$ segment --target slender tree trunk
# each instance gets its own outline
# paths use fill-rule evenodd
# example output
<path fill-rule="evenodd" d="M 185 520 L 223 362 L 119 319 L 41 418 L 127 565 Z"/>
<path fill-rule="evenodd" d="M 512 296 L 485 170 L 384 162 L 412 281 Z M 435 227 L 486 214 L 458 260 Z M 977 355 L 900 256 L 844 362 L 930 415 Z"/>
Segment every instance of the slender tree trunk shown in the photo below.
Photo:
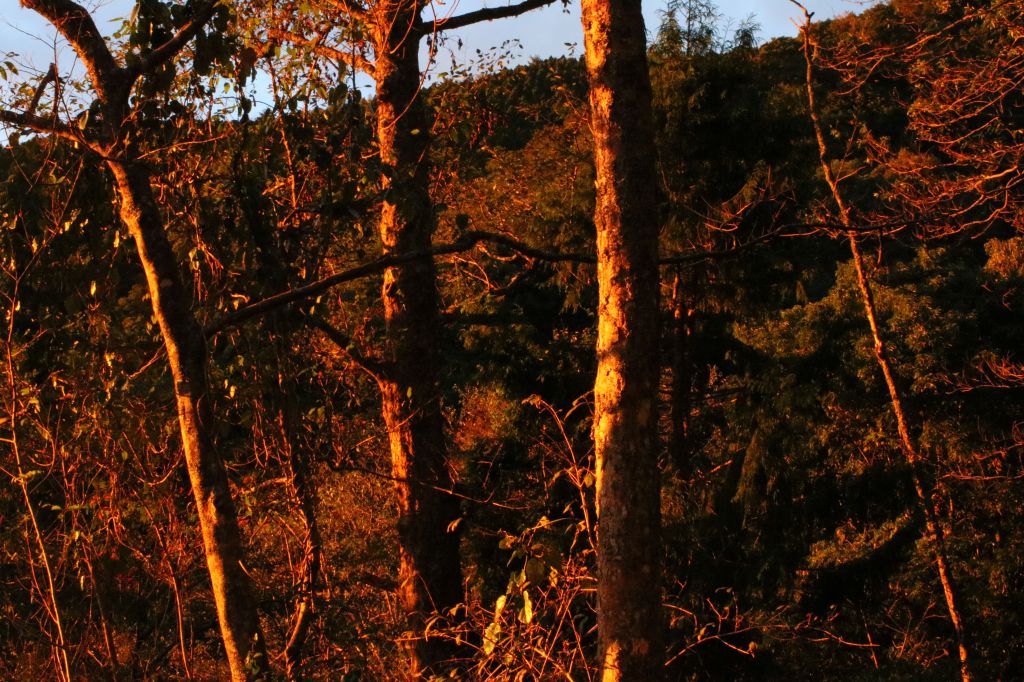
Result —
<path fill-rule="evenodd" d="M 601 675 L 603 680 L 656 680 L 663 677 L 663 625 L 660 583 L 660 488 L 657 461 L 656 401 L 659 369 L 658 348 L 657 183 L 644 24 L 639 0 L 582 0 L 583 23 L 590 90 L 591 123 L 594 139 L 597 203 L 595 218 L 597 228 L 599 308 L 594 427 L 597 467 L 598 528 L 598 623 Z"/>
<path fill-rule="evenodd" d="M 32 538 L 36 544 L 46 580 L 45 590 L 34 578 L 32 582 L 37 589 L 47 615 L 53 623 L 56 637 L 50 646 L 59 682 L 71 682 L 72 678 L 68 642 L 65 636 L 62 612 L 58 599 L 58 589 L 49 555 L 30 494 L 28 480 L 22 460 L 18 428 L 20 407 L 18 384 L 15 371 L 13 343 L 16 312 L 19 306 L 19 279 L 15 277 L 13 294 L 10 299 L 10 308 L 6 311 L 8 322 L 3 347 L 9 393 L 6 402 L 6 419 L 10 425 L 10 435 L 7 440 L 15 465 L 16 481 L 21 493 L 28 523 L 32 530 Z M 35 576 L 29 532 L 25 529 L 27 556 L 31 574 Z"/>
<path fill-rule="evenodd" d="M 810 13 L 796 2 L 805 12 L 807 21 L 802 28 L 804 53 L 806 64 L 806 91 L 810 115 L 816 138 L 822 172 L 837 208 L 841 222 L 846 229 L 865 315 L 871 332 L 877 363 L 882 373 L 889 393 L 891 406 L 896 419 L 901 446 L 910 469 L 914 488 L 926 521 L 926 530 L 931 541 L 935 564 L 950 618 L 956 636 L 962 682 L 971 682 L 973 678 L 963 621 L 956 599 L 956 593 L 946 554 L 945 532 L 923 461 L 909 430 L 901 393 L 889 360 L 887 346 L 877 321 L 876 308 L 870 282 L 865 270 L 850 213 L 828 159 L 827 147 L 815 103 L 812 43 L 810 33 Z"/>
<path fill-rule="evenodd" d="M 106 597 L 108 580 L 103 564 L 98 562 L 95 554 L 91 547 L 85 557 L 84 562 L 88 571 L 93 588 L 94 596 L 100 621 L 100 628 L 107 654 L 111 682 L 118 682 L 120 678 L 120 665 L 118 661 L 117 653 L 111 632 L 110 621 L 110 614 Z M 97 579 L 97 571 L 104 578 L 102 581 Z"/>
<path fill-rule="evenodd" d="M 673 298 L 672 302 L 673 326 L 671 332 L 671 368 L 669 454 L 680 475 L 687 476 L 692 472 L 693 466 L 690 450 L 690 416 L 692 404 L 693 367 L 691 353 L 693 310 L 687 304 L 686 286 L 681 273 L 677 272 L 673 284 Z"/>
<path fill-rule="evenodd" d="M 204 336 L 190 306 L 191 298 L 183 285 L 158 206 L 153 195 L 151 177 L 129 142 L 133 88 L 137 80 L 170 61 L 203 28 L 217 8 L 217 2 L 196 3 L 194 16 L 172 39 L 121 66 L 88 11 L 73 0 L 23 0 L 22 4 L 45 17 L 72 46 L 83 65 L 103 116 L 93 131 L 86 127 L 71 135 L 72 126 L 54 120 L 51 132 L 81 141 L 107 161 L 119 193 L 121 218 L 133 237 L 146 278 L 152 309 L 161 331 L 174 385 L 182 445 L 195 499 L 211 583 L 232 680 L 242 682 L 265 677 L 268 662 L 250 581 L 244 570 L 237 518 L 224 465 L 213 444 L 214 422 L 206 380 L 207 352 Z"/>
<path fill-rule="evenodd" d="M 236 511 L 231 497 L 229 480 L 221 458 L 214 448 L 212 435 L 214 424 L 206 376 L 207 351 L 202 331 L 189 307 L 190 297 L 181 281 L 174 255 L 165 233 L 162 219 L 153 196 L 150 178 L 143 166 L 113 159 L 108 164 L 114 175 L 121 201 L 121 217 L 134 239 L 145 274 L 154 315 L 160 327 L 174 384 L 183 450 L 195 500 L 214 597 L 232 680 L 242 682 L 262 677 L 267 665 L 266 653 L 250 581 L 242 566 L 242 554 Z"/>
<path fill-rule="evenodd" d="M 286 678 L 292 682 L 298 682 L 303 679 L 302 670 L 303 652 L 313 616 L 314 599 L 321 568 L 322 546 L 315 509 L 313 485 L 309 475 L 308 458 L 295 441 L 294 436 L 298 422 L 293 396 L 297 387 L 290 377 L 282 377 L 279 386 L 286 403 L 278 407 L 278 420 L 282 441 L 288 461 L 290 486 L 300 512 L 304 530 L 302 562 L 300 566 L 296 602 L 290 633 L 284 650 Z"/>
<path fill-rule="evenodd" d="M 408 618 L 411 641 L 407 645 L 410 679 L 443 671 L 443 663 L 455 652 L 446 640 L 424 637 L 426 617 L 432 612 L 449 610 L 464 599 L 458 535 L 452 527 L 460 515 L 459 501 L 451 492 L 454 480 L 449 469 L 438 383 L 439 319 L 435 265 L 430 258 L 386 270 L 382 291 L 386 325 L 386 357 L 389 369 L 379 377 L 383 416 L 387 429 L 399 504 L 400 576 L 399 598 Z M 434 215 L 429 193 L 428 161 L 429 129 L 420 95 L 419 39 L 409 39 L 410 27 L 418 15 L 418 3 L 396 0 L 378 3 L 372 35 L 376 57 L 374 72 L 377 88 L 377 134 L 381 161 L 388 170 L 379 228 L 384 254 L 398 254 L 430 248 L 434 226 Z"/>
<path fill-rule="evenodd" d="M 971 682 L 972 678 L 965 630 L 961 614 L 956 602 L 956 594 L 946 555 L 945 532 L 932 488 L 927 482 L 927 475 L 922 459 L 910 434 L 901 396 L 888 357 L 887 349 L 877 323 L 874 300 L 869 281 L 865 273 L 855 233 L 850 232 L 848 237 L 866 317 L 871 330 L 876 359 L 888 389 L 902 448 L 906 459 L 911 468 L 913 485 L 925 517 L 927 531 L 933 546 L 935 564 L 950 618 L 957 640 L 962 682 Z"/>
<path fill-rule="evenodd" d="M 276 379 L 264 386 L 263 405 L 276 417 L 281 448 L 286 462 L 289 483 L 303 527 L 303 553 L 299 568 L 294 610 L 284 651 L 285 677 L 290 682 L 298 682 L 303 679 L 302 668 L 305 647 L 314 615 L 315 597 L 322 564 L 322 543 L 316 512 L 316 486 L 310 475 L 310 452 L 295 438 L 301 421 L 297 401 L 298 387 L 293 369 L 289 364 L 291 330 L 302 323 L 300 315 L 285 307 L 272 312 L 264 319 L 264 334 L 274 342 Z M 239 171 L 234 178 L 238 204 L 257 249 L 260 279 L 265 283 L 265 296 L 287 290 L 290 279 L 290 267 L 273 235 L 273 228 L 265 221 L 261 207 L 261 193 L 250 189 Z M 237 171 L 245 165 L 239 154 L 233 163 Z M 280 131 L 283 144 L 287 147 L 287 136 L 282 124 Z M 294 174 L 289 172 L 290 186 L 296 187 Z M 294 192 L 292 198 L 293 209 L 296 204 Z"/>

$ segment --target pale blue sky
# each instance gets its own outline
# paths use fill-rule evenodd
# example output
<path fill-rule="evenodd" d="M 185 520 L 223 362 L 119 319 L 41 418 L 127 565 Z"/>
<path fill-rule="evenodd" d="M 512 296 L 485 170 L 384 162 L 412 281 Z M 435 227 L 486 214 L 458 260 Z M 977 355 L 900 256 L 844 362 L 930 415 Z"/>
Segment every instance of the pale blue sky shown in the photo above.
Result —
<path fill-rule="evenodd" d="M 582 32 L 579 14 L 579 1 L 573 0 L 568 15 L 559 3 L 518 18 L 471 27 L 458 33 L 466 45 L 465 54 L 471 56 L 474 50 L 493 46 L 510 37 L 516 37 L 522 44 L 524 57 L 545 56 L 565 53 L 565 43 L 575 43 L 582 46 Z M 797 31 L 791 19 L 799 16 L 799 11 L 789 0 L 718 0 L 717 4 L 722 18 L 738 21 L 752 14 L 761 27 L 759 37 L 761 41 L 782 35 L 794 35 Z M 847 13 L 860 11 L 869 3 L 847 0 L 806 0 L 805 4 L 815 13 L 815 18 L 825 18 Z M 653 35 L 660 21 L 658 12 L 665 9 L 666 0 L 645 0 L 643 4 L 648 32 Z M 493 7 L 505 3 L 500 0 L 491 0 L 487 3 L 476 0 L 448 0 L 449 5 L 454 2 L 459 13 L 487 4 Z"/>
<path fill-rule="evenodd" d="M 456 33 L 464 44 L 459 56 L 465 61 L 471 61 L 476 49 L 486 50 L 510 38 L 517 38 L 522 46 L 520 59 L 566 53 L 565 43 L 580 44 L 582 40 L 577 0 L 573 1 L 567 14 L 559 3 L 518 18 L 482 24 Z M 15 62 L 44 71 L 56 54 L 63 73 L 72 67 L 74 55 L 55 41 L 53 30 L 33 13 L 20 7 L 18 0 L 0 0 L 0 62 L 6 53 L 18 53 Z M 762 27 L 759 37 L 763 40 L 780 35 L 791 35 L 796 32 L 791 19 L 797 15 L 796 8 L 787 0 L 718 0 L 721 14 L 737 21 L 753 13 Z M 112 32 L 118 25 L 113 19 L 126 16 L 132 5 L 131 0 L 85 0 L 86 6 L 94 10 L 102 32 Z M 806 0 L 806 4 L 820 19 L 862 9 L 866 3 L 849 0 Z M 509 0 L 446 0 L 438 5 L 438 11 L 460 13 L 473 10 L 485 5 L 498 7 Z M 648 0 L 643 3 L 649 31 L 653 32 L 658 24 L 658 12 L 665 7 L 665 0 Z M 443 58 L 441 71 L 450 60 Z M 450 47 L 455 47 L 455 41 L 450 41 Z"/>

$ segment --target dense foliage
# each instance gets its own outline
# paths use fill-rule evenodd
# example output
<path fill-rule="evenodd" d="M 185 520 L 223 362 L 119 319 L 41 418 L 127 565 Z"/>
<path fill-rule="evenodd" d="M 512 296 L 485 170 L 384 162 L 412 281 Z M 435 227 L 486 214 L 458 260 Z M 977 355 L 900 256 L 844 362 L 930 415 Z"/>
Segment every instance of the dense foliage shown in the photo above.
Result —
<path fill-rule="evenodd" d="M 951 679 L 958 669 L 953 633 L 848 252 L 821 168 L 804 92 L 805 62 L 797 38 L 755 44 L 751 26 L 720 36 L 705 3 L 677 3 L 650 48 L 662 185 L 664 603 L 671 679 Z M 272 659 L 287 646 L 295 606 L 307 599 L 314 614 L 301 672 L 308 679 L 390 679 L 409 633 L 393 596 L 398 553 L 387 445 L 374 375 L 386 358 L 379 269 L 236 325 L 229 316 L 246 304 L 373 260 L 381 250 L 376 230 L 381 169 L 371 141 L 374 101 L 360 98 L 344 70 L 299 47 L 253 51 L 241 30 L 230 40 L 205 35 L 189 57 L 203 66 L 188 76 L 168 68 L 146 82 L 136 132 L 174 248 L 207 334 L 218 441 L 231 477 L 246 554 Z M 143 278 L 116 212 L 114 188 L 91 153 L 68 141 L 9 130 L 9 145 L 0 151 L 0 307 L 3 311 L 0 434 L 0 678 L 46 678 L 65 665 L 76 679 L 224 679 L 219 634 L 175 421 L 174 396 Z M 819 106 L 832 165 L 852 210 L 889 352 L 934 494 L 977 679 L 1013 679 L 1024 666 L 1023 539 L 1024 267 L 1020 180 L 1024 17 L 1017 2 L 898 0 L 815 27 Z M 593 454 L 589 420 L 595 363 L 594 178 L 582 64 L 563 57 L 443 82 L 427 92 L 433 124 L 431 191 L 437 214 L 435 245 L 453 244 L 471 230 L 504 236 L 437 258 L 443 328 L 441 389 L 457 495 L 465 580 L 465 607 L 430 618 L 429 629 L 463 644 L 452 674 L 462 679 L 591 679 L 595 673 Z M 146 1 L 125 41 L 152 41 L 175 24 L 169 3 Z M 305 584 L 311 526 L 319 533 L 315 585 Z M 27 104 L 32 84 L 9 92 L 11 106 Z M 252 107 L 259 86 L 272 92 L 272 105 Z"/>

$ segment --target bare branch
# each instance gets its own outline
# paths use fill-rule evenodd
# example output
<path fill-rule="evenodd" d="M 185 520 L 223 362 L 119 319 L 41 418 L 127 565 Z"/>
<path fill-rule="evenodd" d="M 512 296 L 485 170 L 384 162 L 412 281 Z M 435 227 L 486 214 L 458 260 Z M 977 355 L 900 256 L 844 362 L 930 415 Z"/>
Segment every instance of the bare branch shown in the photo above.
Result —
<path fill-rule="evenodd" d="M 556 0 L 523 0 L 519 3 L 503 7 L 491 8 L 484 8 L 456 16 L 429 21 L 418 21 L 414 29 L 419 35 L 426 35 L 443 31 L 457 29 L 487 21 L 518 16 L 532 10 L 553 4 Z"/>
<path fill-rule="evenodd" d="M 527 258 L 537 260 L 549 262 L 566 262 L 584 264 L 596 264 L 596 256 L 591 254 L 551 251 L 534 247 L 506 235 L 478 231 L 466 232 L 466 237 L 474 239 L 474 243 L 485 242 L 504 246 Z"/>
<path fill-rule="evenodd" d="M 59 84 L 56 64 L 51 63 L 44 77 L 37 86 L 26 113 L 30 114 L 34 114 L 36 110 L 47 85 L 54 83 Z"/>
<path fill-rule="evenodd" d="M 596 264 L 596 256 L 589 253 L 557 252 L 535 247 L 505 235 L 480 231 L 469 231 L 453 242 L 402 254 L 391 254 L 316 281 L 307 285 L 276 294 L 239 308 L 205 327 L 204 332 L 208 337 L 279 307 L 315 297 L 336 286 L 382 272 L 387 269 L 424 259 L 464 252 L 483 242 L 503 246 L 528 259 L 557 263 Z M 664 257 L 658 261 L 659 265 L 684 265 L 730 257 L 780 234 L 793 225 L 784 225 L 736 246 L 719 251 L 698 252 Z"/>
<path fill-rule="evenodd" d="M 381 272 L 389 268 L 411 263 L 423 259 L 463 252 L 483 241 L 504 245 L 528 257 L 554 262 L 595 263 L 596 257 L 585 254 L 565 254 L 537 249 L 507 236 L 472 230 L 453 242 L 426 249 L 399 254 L 390 254 L 367 263 L 324 278 L 312 283 L 271 296 L 240 308 L 206 327 L 204 333 L 209 336 L 281 306 L 314 297 L 338 285 Z"/>
<path fill-rule="evenodd" d="M 774 237 L 782 234 L 783 230 L 791 226 L 780 226 L 747 241 L 738 243 L 733 246 L 724 249 L 707 251 L 699 251 L 678 255 L 673 255 L 660 258 L 658 264 L 662 266 L 669 265 L 695 265 L 702 262 L 720 260 L 724 260 L 741 254 L 755 246 L 768 241 Z"/>
<path fill-rule="evenodd" d="M 34 91 L 33 96 L 28 107 L 24 112 L 29 115 L 34 115 L 39 103 L 46 88 L 51 82 L 55 83 L 59 83 L 56 68 L 56 64 L 51 63 L 50 67 Z M 9 147 L 16 147 L 20 138 L 20 131 L 17 131 L 9 137 Z M 55 112 L 56 110 L 56 101 L 58 97 L 59 86 L 55 88 Z"/>
<path fill-rule="evenodd" d="M 308 325 L 319 330 L 352 361 L 377 381 L 387 374 L 390 368 L 390 363 L 382 362 L 365 357 L 352 348 L 352 341 L 349 336 L 318 316 L 314 315 L 306 315 L 305 320 Z"/>

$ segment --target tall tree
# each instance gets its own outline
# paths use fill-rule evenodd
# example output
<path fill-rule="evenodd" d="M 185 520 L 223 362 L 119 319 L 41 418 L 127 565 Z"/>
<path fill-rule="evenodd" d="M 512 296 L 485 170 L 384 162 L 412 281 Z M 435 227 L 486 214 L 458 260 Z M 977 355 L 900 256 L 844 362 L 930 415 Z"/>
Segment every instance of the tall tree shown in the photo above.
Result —
<path fill-rule="evenodd" d="M 384 361 L 374 368 L 382 399 L 382 414 L 387 430 L 399 510 L 400 567 L 399 596 L 412 635 L 407 645 L 410 678 L 437 673 L 454 652 L 448 639 L 424 636 L 426 620 L 431 613 L 449 611 L 462 601 L 463 591 L 457 522 L 460 516 L 460 501 L 453 493 L 454 481 L 449 464 L 440 394 L 438 346 L 440 334 L 436 269 L 432 258 L 425 257 L 386 269 L 381 294 L 385 322 Z M 515 16 L 552 3 L 556 0 L 526 0 L 503 7 L 487 8 L 428 21 L 421 16 L 431 0 L 373 0 L 365 3 L 345 0 L 339 4 L 344 20 L 365 42 L 357 42 L 350 51 L 328 50 L 329 54 L 367 72 L 376 84 L 376 134 L 382 173 L 382 203 L 378 228 L 385 258 L 429 250 L 437 220 L 430 194 L 430 124 L 422 95 L 423 69 L 419 59 L 422 38 L 485 21 Z M 278 31 L 277 36 L 309 43 L 307 38 Z"/>
<path fill-rule="evenodd" d="M 660 492 L 656 439 L 658 367 L 658 228 L 655 157 L 645 33 L 640 0 L 583 0 L 583 18 L 595 160 L 599 306 L 594 431 L 597 465 L 598 543 L 598 625 L 601 675 L 603 680 L 654 680 L 662 677 L 663 653 L 660 578 Z"/>
<path fill-rule="evenodd" d="M 450 609 L 462 601 L 463 590 L 459 538 L 453 527 L 460 514 L 459 500 L 450 492 L 455 484 L 448 465 L 438 378 L 439 317 L 435 266 L 431 258 L 386 270 L 381 294 L 386 323 L 385 356 L 388 366 L 377 376 L 392 459 L 392 474 L 398 483 L 400 555 L 399 596 L 413 634 L 408 657 L 410 678 L 427 675 L 453 654 L 447 641 L 424 637 L 425 621 L 431 612 Z M 386 193 L 379 220 L 379 234 L 385 256 L 429 248 L 435 226 L 430 196 L 427 158 L 429 139 L 427 118 L 420 94 L 419 34 L 410 40 L 410 31 L 419 24 L 420 3 L 403 0 L 381 0 L 368 13 L 369 35 L 375 53 L 373 73 L 377 88 L 376 135 L 384 171 L 382 189 Z"/>
<path fill-rule="evenodd" d="M 134 89 L 139 80 L 167 66 L 185 45 L 201 31 L 217 10 L 217 2 L 202 2 L 165 42 L 150 47 L 123 65 L 118 62 L 87 10 L 71 0 L 25 0 L 24 5 L 46 18 L 70 44 L 86 68 L 99 121 L 83 129 L 54 117 L 42 117 L 30 112 L 0 112 L 1 120 L 45 134 L 53 134 L 84 145 L 102 159 L 115 181 L 120 201 L 120 217 L 133 238 L 144 273 L 154 316 L 160 329 L 174 386 L 181 442 L 195 500 L 223 641 L 232 679 L 238 682 L 262 677 L 267 660 L 251 583 L 243 567 L 243 556 L 236 512 L 224 463 L 213 441 L 216 427 L 207 380 L 208 353 L 202 329 L 191 307 L 191 294 L 182 281 L 177 263 L 153 189 L 150 167 L 141 157 L 137 143 Z"/>
<path fill-rule="evenodd" d="M 813 41 L 811 34 L 811 13 L 796 0 L 790 0 L 804 12 L 805 21 L 801 28 L 806 69 L 806 90 L 809 114 L 817 143 L 821 170 L 837 210 L 840 222 L 846 232 L 865 316 L 870 329 L 877 364 L 886 384 L 901 446 L 911 473 L 914 489 L 923 513 L 937 571 L 950 619 L 956 635 L 961 681 L 969 682 L 973 679 L 965 627 L 947 554 L 947 533 L 938 508 L 940 501 L 929 479 L 925 461 L 911 433 L 904 404 L 903 394 L 892 367 L 889 348 L 878 321 L 872 284 L 866 272 L 851 212 L 840 187 L 841 180 L 834 174 L 815 100 Z"/>

